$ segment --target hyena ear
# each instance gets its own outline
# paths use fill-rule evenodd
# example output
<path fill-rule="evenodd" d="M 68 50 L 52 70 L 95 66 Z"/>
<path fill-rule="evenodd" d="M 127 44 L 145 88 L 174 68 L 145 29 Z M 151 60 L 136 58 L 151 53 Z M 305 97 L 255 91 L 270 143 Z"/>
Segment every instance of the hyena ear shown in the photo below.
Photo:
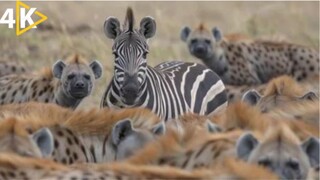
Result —
<path fill-rule="evenodd" d="M 222 34 L 220 30 L 216 27 L 215 26 L 212 30 L 213 37 L 214 37 L 217 42 L 221 40 L 222 38 Z"/>
<path fill-rule="evenodd" d="M 161 135 L 165 134 L 166 130 L 166 127 L 164 122 L 162 120 L 161 122 L 157 124 L 152 128 L 152 132 L 157 135 Z"/>
<path fill-rule="evenodd" d="M 112 130 L 112 142 L 115 146 L 119 145 L 122 140 L 123 140 L 130 134 L 134 131 L 132 125 L 131 121 L 129 119 L 125 119 L 116 123 Z"/>
<path fill-rule="evenodd" d="M 105 20 L 104 27 L 104 32 L 107 37 L 111 39 L 115 39 L 121 32 L 120 25 L 120 23 L 118 19 L 114 17 L 109 17 Z"/>
<path fill-rule="evenodd" d="M 251 153 L 258 144 L 259 143 L 257 139 L 250 133 L 245 133 L 247 134 L 242 135 L 238 140 L 236 144 L 236 149 L 237 157 L 246 161 L 247 161 Z"/>
<path fill-rule="evenodd" d="M 95 60 L 91 63 L 89 64 L 91 65 L 89 65 L 92 70 L 94 74 L 95 78 L 96 79 L 100 78 L 102 75 L 102 68 L 103 70 L 101 63 L 99 61 Z"/>
<path fill-rule="evenodd" d="M 49 129 L 47 128 L 42 128 L 32 134 L 32 138 L 35 143 L 39 148 L 41 152 L 43 157 L 47 157 L 50 156 L 54 149 L 54 142 L 53 137 Z"/>
<path fill-rule="evenodd" d="M 181 30 L 180 35 L 180 39 L 185 42 L 186 42 L 190 34 L 191 30 L 188 26 L 186 26 Z"/>
<path fill-rule="evenodd" d="M 309 139 L 302 143 L 302 148 L 307 155 L 309 159 L 310 163 L 312 167 L 316 167 L 320 165 L 319 152 L 320 148 L 320 144 L 319 140 L 313 137 L 309 138 Z"/>
<path fill-rule="evenodd" d="M 66 65 L 62 60 L 58 60 L 53 66 L 53 70 L 52 70 L 54 77 L 58 78 L 59 79 L 61 78 L 63 71 Z"/>
<path fill-rule="evenodd" d="M 217 133 L 222 132 L 222 128 L 209 120 L 207 120 L 206 123 L 208 131 L 208 132 L 213 133 Z"/>
<path fill-rule="evenodd" d="M 139 32 L 147 39 L 148 39 L 154 36 L 156 32 L 156 23 L 154 19 L 152 17 L 148 16 L 146 17 L 145 17 L 141 20 L 140 24 L 140 28 Z"/>
<path fill-rule="evenodd" d="M 300 97 L 299 98 L 303 100 L 318 101 L 319 99 L 319 97 L 313 92 L 311 91 L 309 92 L 304 95 Z"/>
<path fill-rule="evenodd" d="M 260 93 L 253 89 L 254 90 L 248 90 L 242 97 L 242 101 L 245 102 L 249 103 L 251 105 L 256 105 L 262 97 L 260 94 Z"/>

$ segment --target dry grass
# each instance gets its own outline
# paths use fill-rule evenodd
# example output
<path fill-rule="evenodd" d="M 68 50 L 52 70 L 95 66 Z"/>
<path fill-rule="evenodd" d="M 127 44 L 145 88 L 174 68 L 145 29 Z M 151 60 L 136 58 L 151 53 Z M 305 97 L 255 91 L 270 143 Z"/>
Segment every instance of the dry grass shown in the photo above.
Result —
<path fill-rule="evenodd" d="M 287 40 L 319 49 L 319 2 L 26 2 L 31 6 L 37 7 L 42 12 L 48 16 L 48 20 L 42 26 L 17 38 L 13 29 L 9 29 L 4 25 L 0 25 L 0 60 L 13 60 L 24 63 L 33 69 L 37 69 L 43 66 L 49 66 L 58 59 L 62 58 L 71 53 L 78 52 L 91 59 L 99 59 L 103 64 L 105 69 L 103 78 L 99 80 L 93 96 L 89 97 L 81 106 L 99 106 L 101 97 L 112 75 L 113 65 L 113 57 L 111 53 L 112 41 L 105 37 L 102 28 L 105 19 L 109 16 L 117 16 L 122 22 L 127 6 L 132 6 L 138 23 L 142 17 L 149 15 L 155 18 L 157 23 L 157 35 L 149 42 L 151 51 L 148 59 L 149 65 L 155 65 L 163 61 L 178 59 L 189 61 L 196 61 L 189 54 L 185 44 L 179 40 L 180 29 L 186 25 L 194 27 L 200 22 L 205 22 L 208 27 L 218 26 L 225 34 L 236 32 L 246 34 L 252 37 L 278 36 L 285 37 Z M 6 8 L 15 8 L 15 2 L 0 2 L 0 13 L 4 12 Z"/>

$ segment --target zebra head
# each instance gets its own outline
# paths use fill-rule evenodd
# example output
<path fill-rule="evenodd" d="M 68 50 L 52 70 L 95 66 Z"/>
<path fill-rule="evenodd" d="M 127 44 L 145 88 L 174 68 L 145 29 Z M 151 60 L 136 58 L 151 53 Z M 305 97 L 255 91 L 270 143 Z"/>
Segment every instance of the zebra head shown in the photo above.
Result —
<path fill-rule="evenodd" d="M 145 17 L 141 20 L 139 29 L 134 28 L 134 18 L 132 9 L 128 8 L 126 15 L 125 21 L 122 29 L 120 27 L 120 23 L 118 19 L 114 17 L 108 17 L 104 24 L 104 31 L 107 37 L 114 40 L 112 50 L 115 57 L 114 76 L 113 80 L 116 84 L 119 90 L 121 99 L 125 104 L 130 105 L 134 105 L 141 93 L 145 84 L 147 67 L 147 55 L 149 51 L 149 48 L 147 43 L 147 39 L 153 37 L 156 31 L 156 25 L 155 20 L 151 17 Z"/>

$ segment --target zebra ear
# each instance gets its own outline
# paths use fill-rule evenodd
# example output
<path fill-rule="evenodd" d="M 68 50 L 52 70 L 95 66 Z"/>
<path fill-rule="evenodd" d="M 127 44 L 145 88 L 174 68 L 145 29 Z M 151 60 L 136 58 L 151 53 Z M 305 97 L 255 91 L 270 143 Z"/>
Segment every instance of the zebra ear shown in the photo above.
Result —
<path fill-rule="evenodd" d="M 60 60 L 58 60 L 53 66 L 53 70 L 52 70 L 54 77 L 58 78 L 59 79 L 61 78 L 63 70 L 65 67 L 66 66 L 64 62 Z"/>
<path fill-rule="evenodd" d="M 104 31 L 106 36 L 111 39 L 115 39 L 121 32 L 120 25 L 120 23 L 118 19 L 114 17 L 109 17 L 105 20 L 104 27 Z"/>
<path fill-rule="evenodd" d="M 149 17 L 145 17 L 141 20 L 140 24 L 140 28 L 139 32 L 143 35 L 144 35 L 145 38 L 148 39 L 154 36 L 156 32 L 156 24 L 155 20 L 151 17 L 147 16 Z"/>
<path fill-rule="evenodd" d="M 186 26 L 181 30 L 180 37 L 182 41 L 186 42 L 190 34 L 191 30 L 188 26 Z"/>

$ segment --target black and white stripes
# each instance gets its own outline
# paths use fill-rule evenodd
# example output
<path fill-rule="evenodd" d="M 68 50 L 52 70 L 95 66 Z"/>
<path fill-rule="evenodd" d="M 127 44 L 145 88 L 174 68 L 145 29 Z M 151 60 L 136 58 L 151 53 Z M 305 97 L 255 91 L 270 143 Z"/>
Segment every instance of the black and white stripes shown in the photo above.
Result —
<path fill-rule="evenodd" d="M 224 85 L 220 79 L 214 72 L 202 65 L 194 63 L 174 62 L 169 62 L 163 63 L 153 68 L 147 65 L 146 57 L 148 52 L 148 45 L 145 41 L 154 35 L 156 27 L 155 22 L 151 17 L 146 17 L 141 20 L 139 30 L 135 29 L 131 30 L 124 25 L 124 30 L 120 30 L 119 22 L 116 18 L 112 17 L 106 20 L 105 25 L 105 31 L 106 35 L 114 40 L 113 50 L 115 58 L 114 76 L 105 93 L 101 103 L 101 107 L 146 107 L 150 109 L 165 120 L 175 118 L 187 112 L 197 113 L 203 115 L 211 114 L 227 106 L 227 99 Z M 128 9 L 127 16 L 133 16 L 131 9 Z M 127 21 L 134 18 L 126 17 Z M 129 21 L 124 24 L 131 24 Z"/>

